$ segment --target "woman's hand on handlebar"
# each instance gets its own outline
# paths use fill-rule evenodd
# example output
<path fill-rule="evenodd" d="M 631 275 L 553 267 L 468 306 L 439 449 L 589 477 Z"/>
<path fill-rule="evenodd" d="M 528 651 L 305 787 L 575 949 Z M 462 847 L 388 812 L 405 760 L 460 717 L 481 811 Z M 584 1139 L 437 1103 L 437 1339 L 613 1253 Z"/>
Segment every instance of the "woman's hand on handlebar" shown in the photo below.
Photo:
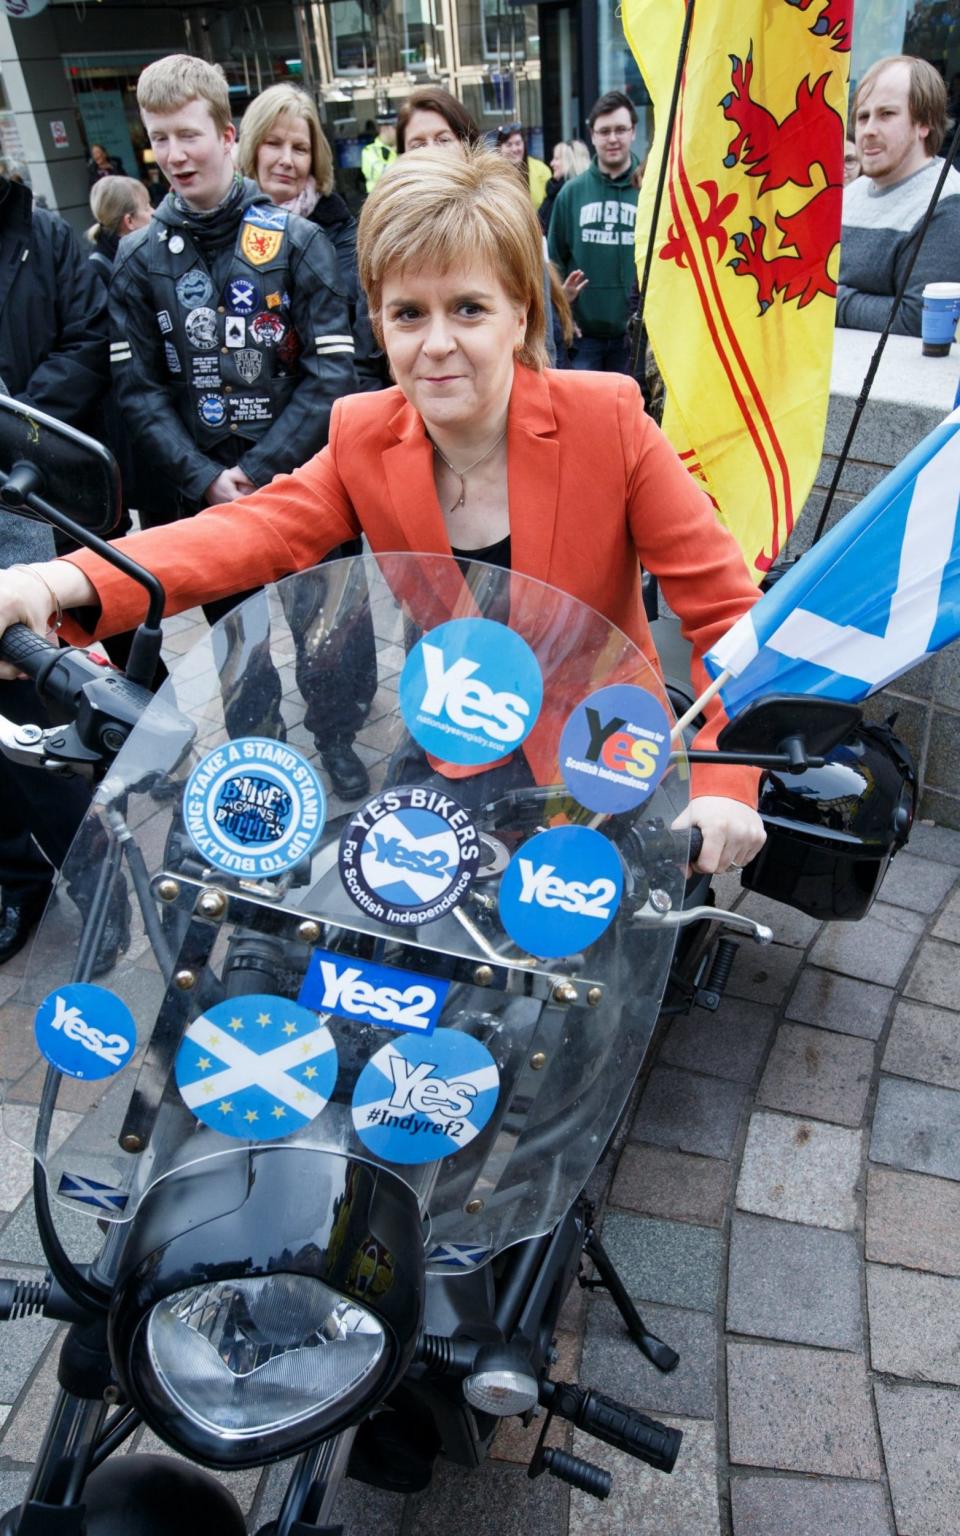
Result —
<path fill-rule="evenodd" d="M 96 602 L 96 591 L 80 570 L 68 562 L 54 561 L 0 571 L 0 634 L 16 623 L 22 623 L 41 636 L 52 635 L 52 625 L 55 618 L 55 605 L 51 608 L 51 595 L 60 601 L 62 607 L 87 605 Z M 11 680 L 20 675 L 14 666 L 0 661 L 0 679 Z"/>
<path fill-rule="evenodd" d="M 709 874 L 724 873 L 732 867 L 741 869 L 760 851 L 766 839 L 763 823 L 756 810 L 740 802 L 723 797 L 702 796 L 693 799 L 671 826 L 676 831 L 698 825 L 702 833 L 703 843 L 699 856 L 691 867 L 694 872 Z"/>

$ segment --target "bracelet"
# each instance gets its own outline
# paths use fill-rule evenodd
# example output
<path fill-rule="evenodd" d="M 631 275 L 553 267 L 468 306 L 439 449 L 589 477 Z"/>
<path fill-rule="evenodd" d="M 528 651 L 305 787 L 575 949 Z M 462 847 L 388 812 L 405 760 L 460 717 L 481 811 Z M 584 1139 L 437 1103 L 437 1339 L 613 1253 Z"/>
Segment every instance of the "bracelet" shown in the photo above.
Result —
<path fill-rule="evenodd" d="M 55 613 L 55 620 L 52 627 L 54 633 L 59 632 L 63 622 L 63 612 L 60 600 L 49 583 L 36 567 L 26 564 L 14 564 L 7 569 L 23 571 L 35 577 L 45 588 L 52 602 Z"/>

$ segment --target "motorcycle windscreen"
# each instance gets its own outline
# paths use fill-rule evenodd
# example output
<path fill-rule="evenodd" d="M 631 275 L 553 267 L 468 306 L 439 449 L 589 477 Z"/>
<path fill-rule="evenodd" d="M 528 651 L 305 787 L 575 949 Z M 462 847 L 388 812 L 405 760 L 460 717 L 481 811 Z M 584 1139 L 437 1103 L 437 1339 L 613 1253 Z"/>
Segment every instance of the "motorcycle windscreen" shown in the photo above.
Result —
<path fill-rule="evenodd" d="M 428 1222 L 428 1261 L 459 1268 L 551 1227 L 582 1187 L 611 1135 L 647 1049 L 665 985 L 676 931 L 658 915 L 683 901 L 685 851 L 668 829 L 689 798 L 686 762 L 670 758 L 671 715 L 661 683 L 634 645 L 597 612 L 547 585 L 473 561 L 395 554 L 328 562 L 252 597 L 212 630 L 174 621 L 170 644 L 198 633 L 118 757 L 80 830 L 35 943 L 20 996 L 3 1013 L 4 1134 L 42 1162 L 56 1206 L 115 1221 L 130 1220 L 147 1189 L 172 1171 L 249 1146 L 297 1144 L 389 1166 L 416 1190 Z M 369 773 L 369 792 L 348 803 L 337 796 L 323 759 L 340 772 L 350 747 Z"/>

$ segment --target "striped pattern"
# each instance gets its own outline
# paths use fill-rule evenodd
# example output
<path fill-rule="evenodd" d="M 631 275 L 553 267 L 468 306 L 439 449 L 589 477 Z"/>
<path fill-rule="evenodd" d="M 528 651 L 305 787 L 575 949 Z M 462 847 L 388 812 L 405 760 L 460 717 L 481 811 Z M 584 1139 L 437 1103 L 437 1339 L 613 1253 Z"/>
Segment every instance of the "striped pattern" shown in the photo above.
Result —
<path fill-rule="evenodd" d="M 322 356 L 340 353 L 354 353 L 354 342 L 352 337 L 349 333 L 345 334 L 331 333 L 326 335 L 316 335 L 315 340 L 317 354 Z"/>
<path fill-rule="evenodd" d="M 133 360 L 129 341 L 125 340 L 118 340 L 110 343 L 110 358 L 111 366 Z"/>

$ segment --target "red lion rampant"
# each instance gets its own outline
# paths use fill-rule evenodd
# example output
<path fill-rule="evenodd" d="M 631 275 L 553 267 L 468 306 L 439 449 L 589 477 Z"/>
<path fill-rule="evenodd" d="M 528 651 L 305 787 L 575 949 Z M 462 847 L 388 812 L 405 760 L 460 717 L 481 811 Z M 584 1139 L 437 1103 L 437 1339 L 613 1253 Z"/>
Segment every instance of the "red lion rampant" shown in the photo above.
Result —
<path fill-rule="evenodd" d="M 738 126 L 723 163 L 728 169 L 741 162 L 750 177 L 760 178 L 759 197 L 791 184 L 800 187 L 814 187 L 814 167 L 818 167 L 826 184 L 800 209 L 789 216 L 774 212 L 774 223 L 780 235 L 776 254 L 768 257 L 764 251 L 767 224 L 752 216 L 750 233 L 733 233 L 732 240 L 738 254 L 728 263 L 738 276 L 750 276 L 756 281 L 761 316 L 780 293 L 786 301 L 797 300 L 801 309 L 821 293 L 835 297 L 837 284 L 828 274 L 828 262 L 839 240 L 842 185 L 844 122 L 824 98 L 828 73 L 811 83 L 809 77 L 798 84 L 794 109 L 780 122 L 750 92 L 753 73 L 752 46 L 745 62 L 732 54 L 731 90 L 721 101 L 724 117 Z M 802 5 L 804 0 L 788 0 Z"/>
<path fill-rule="evenodd" d="M 820 0 L 816 1 L 824 6 L 810 30 L 815 36 L 829 38 L 835 52 L 845 52 L 850 50 L 851 38 L 849 7 L 849 0 Z M 787 0 L 788 4 L 793 5 L 805 13 L 816 0 Z"/>

